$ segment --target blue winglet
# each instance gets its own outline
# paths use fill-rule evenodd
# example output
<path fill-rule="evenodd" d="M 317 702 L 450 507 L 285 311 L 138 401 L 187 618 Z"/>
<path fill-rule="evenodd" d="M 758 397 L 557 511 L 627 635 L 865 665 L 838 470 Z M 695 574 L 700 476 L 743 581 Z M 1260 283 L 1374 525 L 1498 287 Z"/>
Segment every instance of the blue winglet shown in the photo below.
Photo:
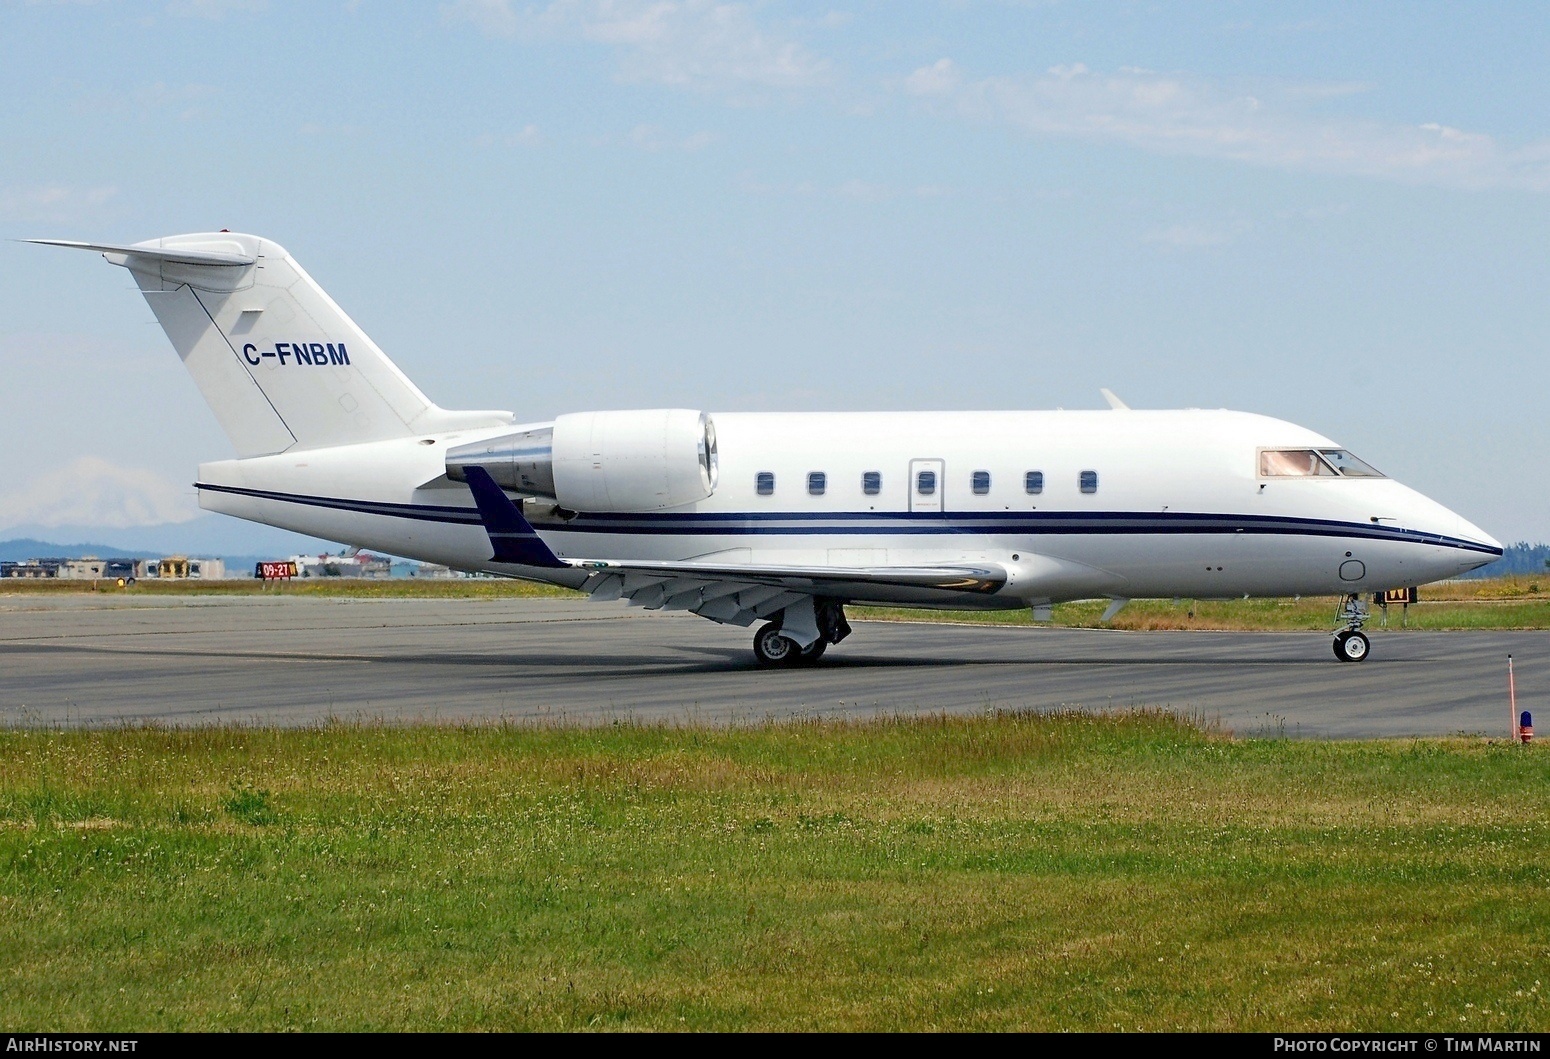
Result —
<path fill-rule="evenodd" d="M 464 472 L 485 529 L 494 550 L 491 561 L 536 567 L 563 568 L 569 565 L 558 559 L 538 535 L 513 501 L 509 499 L 483 467 L 467 466 Z"/>

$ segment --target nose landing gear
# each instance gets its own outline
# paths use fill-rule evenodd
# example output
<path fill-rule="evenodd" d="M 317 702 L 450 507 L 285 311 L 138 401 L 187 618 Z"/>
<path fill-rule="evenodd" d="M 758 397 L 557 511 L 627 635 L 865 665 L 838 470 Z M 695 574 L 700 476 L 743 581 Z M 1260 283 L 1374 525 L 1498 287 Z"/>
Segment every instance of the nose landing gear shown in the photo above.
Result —
<path fill-rule="evenodd" d="M 1354 593 L 1344 598 L 1337 613 L 1337 620 L 1345 621 L 1345 627 L 1335 634 L 1333 648 L 1336 658 L 1342 662 L 1360 662 L 1366 659 L 1370 651 L 1370 640 L 1361 630 L 1370 615 L 1369 607 Z"/>

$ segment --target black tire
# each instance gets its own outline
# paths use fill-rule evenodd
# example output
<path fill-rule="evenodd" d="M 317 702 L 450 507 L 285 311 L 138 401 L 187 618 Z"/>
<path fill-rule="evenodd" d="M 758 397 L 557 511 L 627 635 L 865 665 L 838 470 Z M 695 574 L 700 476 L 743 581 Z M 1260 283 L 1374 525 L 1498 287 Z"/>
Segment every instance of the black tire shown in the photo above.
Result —
<path fill-rule="evenodd" d="M 1336 658 L 1343 662 L 1360 662 L 1366 660 L 1370 652 L 1370 639 L 1358 631 L 1344 631 L 1336 635 L 1333 647 Z"/>
<path fill-rule="evenodd" d="M 828 643 L 825 639 L 820 638 L 806 648 L 802 648 L 792 664 L 799 666 L 809 666 L 816 665 L 825 653 Z"/>
<path fill-rule="evenodd" d="M 779 624 L 771 622 L 762 627 L 755 635 L 753 646 L 755 657 L 761 666 L 776 667 L 792 665 L 801 655 L 801 650 L 795 641 L 781 635 Z"/>

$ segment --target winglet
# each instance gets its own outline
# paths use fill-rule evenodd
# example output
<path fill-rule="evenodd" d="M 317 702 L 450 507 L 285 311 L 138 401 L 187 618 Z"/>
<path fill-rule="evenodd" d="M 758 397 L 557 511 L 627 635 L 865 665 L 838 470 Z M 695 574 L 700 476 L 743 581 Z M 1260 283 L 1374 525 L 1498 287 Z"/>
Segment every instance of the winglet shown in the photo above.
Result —
<path fill-rule="evenodd" d="M 1130 410 L 1130 407 L 1110 390 L 1106 388 L 1100 388 L 1100 392 L 1107 402 L 1112 410 Z"/>
<path fill-rule="evenodd" d="M 509 499 L 484 468 L 470 465 L 465 470 L 466 478 L 493 549 L 492 561 L 543 568 L 565 568 L 569 565 L 558 558 L 537 534 L 513 501 Z"/>

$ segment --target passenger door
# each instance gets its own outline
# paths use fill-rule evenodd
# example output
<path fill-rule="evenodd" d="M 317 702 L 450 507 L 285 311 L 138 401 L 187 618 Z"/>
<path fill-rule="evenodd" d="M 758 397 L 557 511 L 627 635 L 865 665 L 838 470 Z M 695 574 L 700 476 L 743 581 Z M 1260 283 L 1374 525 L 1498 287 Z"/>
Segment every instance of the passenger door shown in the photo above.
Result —
<path fill-rule="evenodd" d="M 910 462 L 909 469 L 910 512 L 915 513 L 943 513 L 945 509 L 944 495 L 945 487 L 945 462 L 940 459 L 917 459 Z"/>

